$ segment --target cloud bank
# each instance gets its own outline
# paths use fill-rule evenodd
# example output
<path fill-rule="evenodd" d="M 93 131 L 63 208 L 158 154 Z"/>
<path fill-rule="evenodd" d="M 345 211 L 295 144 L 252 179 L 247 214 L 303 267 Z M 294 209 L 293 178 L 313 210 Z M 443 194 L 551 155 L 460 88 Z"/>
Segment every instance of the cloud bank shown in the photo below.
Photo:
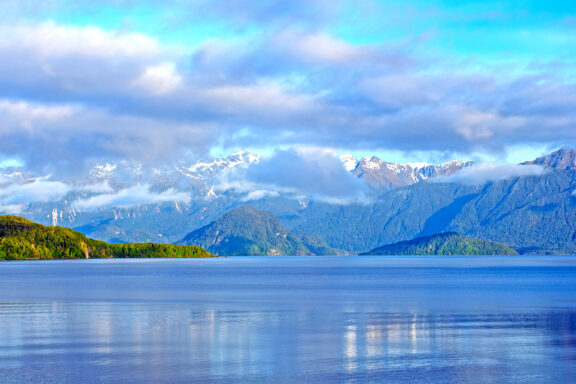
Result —
<path fill-rule="evenodd" d="M 72 204 L 72 208 L 89 211 L 113 207 L 122 208 L 127 208 L 135 206 L 168 202 L 182 202 L 186 203 L 190 202 L 191 198 L 189 194 L 184 192 L 180 192 L 173 189 L 169 189 L 161 192 L 155 192 L 151 190 L 151 186 L 138 184 L 132 187 L 126 188 L 113 193 L 107 193 L 101 194 L 82 200 L 75 200 Z"/>
<path fill-rule="evenodd" d="M 453 175 L 446 177 L 437 177 L 430 180 L 433 182 L 459 183 L 466 185 L 481 185 L 490 182 L 508 179 L 517 177 L 534 176 L 540 176 L 548 172 L 544 167 L 537 165 L 504 165 L 492 163 L 479 163 L 463 168 Z"/>
<path fill-rule="evenodd" d="M 188 203 L 192 200 L 190 193 L 171 188 L 159 191 L 147 184 L 138 184 L 127 187 L 114 189 L 107 181 L 82 185 L 74 185 L 59 181 L 51 181 L 50 176 L 37 178 L 26 178 L 18 173 L 10 175 L 0 175 L 0 213 L 7 214 L 19 214 L 32 204 L 43 203 L 58 203 L 66 199 L 70 202 L 70 208 L 85 211 L 92 211 L 100 209 L 117 208 L 127 208 L 136 206 L 169 202 Z M 87 192 L 89 197 L 80 197 L 86 196 Z"/>
<path fill-rule="evenodd" d="M 62 199 L 72 188 L 66 184 L 58 181 L 51 181 L 39 179 L 37 180 L 21 183 L 17 182 L 12 184 L 5 184 L 0 187 L 0 212 L 11 214 L 17 214 L 24 209 L 26 204 L 37 203 L 42 203 L 56 201 Z M 4 177 L 1 182 L 12 182 L 12 180 L 8 180 Z"/>
<path fill-rule="evenodd" d="M 337 156 L 333 153 L 317 149 L 313 150 L 286 150 L 278 151 L 248 168 L 240 168 L 231 169 L 223 175 L 221 184 L 216 187 L 219 192 L 233 191 L 244 195 L 244 201 L 256 200 L 267 197 L 274 197 L 282 195 L 298 199 L 309 199 L 337 204 L 345 204 L 369 202 L 369 190 L 363 182 L 345 170 Z"/>
<path fill-rule="evenodd" d="M 63 15 L 64 7 L 61 2 L 31 3 L 24 1 L 7 4 L 0 28 L 0 114 L 0 155 L 21 158 L 29 167 L 64 175 L 78 172 L 94 159 L 127 159 L 155 164 L 173 162 L 185 156 L 203 157 L 216 147 L 222 149 L 314 146 L 369 151 L 385 150 L 458 152 L 499 151 L 513 145 L 576 144 L 576 84 L 573 79 L 571 57 L 555 57 L 547 62 L 515 60 L 500 62 L 474 54 L 457 56 L 435 48 L 440 37 L 430 31 L 406 32 L 399 25 L 407 21 L 454 19 L 485 23 L 512 17 L 505 8 L 498 14 L 472 12 L 468 7 L 438 11 L 432 5 L 422 11 L 393 7 L 368 0 L 354 3 L 346 1 L 237 2 L 216 0 L 192 2 L 173 0 L 163 3 L 107 0 L 106 7 L 134 16 L 133 23 L 121 24 L 95 18 L 93 25 L 70 24 Z M 65 11 L 99 15 L 98 7 L 86 1 L 77 1 Z M 354 16 L 366 21 L 370 36 L 360 36 L 339 26 L 355 24 Z M 151 15 L 147 29 L 134 15 L 139 5 Z M 560 27 L 553 31 L 570 40 L 572 35 Z M 392 31 L 382 31 L 385 17 Z"/>

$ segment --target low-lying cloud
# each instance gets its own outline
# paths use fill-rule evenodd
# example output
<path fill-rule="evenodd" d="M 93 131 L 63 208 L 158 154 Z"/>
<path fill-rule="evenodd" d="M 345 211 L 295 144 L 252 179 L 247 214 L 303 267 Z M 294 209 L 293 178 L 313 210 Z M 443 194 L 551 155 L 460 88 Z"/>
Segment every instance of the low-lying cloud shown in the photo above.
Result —
<path fill-rule="evenodd" d="M 126 188 L 113 193 L 108 193 L 102 194 L 81 200 L 77 200 L 72 203 L 72 207 L 77 209 L 89 211 L 113 207 L 122 208 L 128 208 L 134 206 L 170 202 L 181 202 L 186 203 L 190 202 L 191 197 L 188 193 L 177 191 L 173 189 L 169 189 L 159 192 L 152 191 L 150 185 L 139 184 L 132 187 Z"/>
<path fill-rule="evenodd" d="M 110 184 L 107 180 L 105 181 L 93 184 L 89 184 L 85 186 L 78 188 L 81 191 L 98 194 L 110 194 L 114 192 L 114 190 L 110 185 Z"/>
<path fill-rule="evenodd" d="M 71 191 L 71 187 L 64 183 L 57 181 L 36 180 L 36 181 L 19 184 L 14 184 L 0 188 L 0 200 L 2 205 L 7 205 L 27 203 L 34 203 L 55 201 L 64 197 L 67 193 Z"/>
<path fill-rule="evenodd" d="M 5 185 L 0 186 L 0 212 L 7 214 L 18 214 L 25 209 L 27 204 L 52 202 L 62 199 L 68 193 L 73 189 L 70 186 L 64 183 L 57 181 L 50 181 L 45 179 L 36 179 L 32 181 L 13 180 L 12 178 L 2 177 L 0 180 Z"/>
<path fill-rule="evenodd" d="M 468 185 L 481 185 L 490 182 L 508 179 L 516 177 L 535 176 L 540 176 L 546 173 L 547 169 L 538 165 L 511 165 L 513 164 L 504 165 L 486 162 L 488 163 L 479 163 L 463 168 L 453 175 L 446 177 L 438 177 L 430 180 L 434 182 L 457 183 Z"/>
<path fill-rule="evenodd" d="M 121 189 L 113 188 L 107 180 L 102 182 L 83 184 L 70 184 L 60 181 L 49 180 L 50 176 L 28 179 L 19 174 L 9 175 L 0 175 L 0 213 L 11 214 L 19 214 L 31 204 L 44 203 L 57 203 L 67 199 L 71 201 L 70 208 L 88 211 L 110 208 L 127 208 L 135 206 L 171 202 L 187 203 L 191 201 L 190 193 L 177 190 L 173 188 L 158 191 L 148 184 L 138 184 Z M 82 198 L 77 198 L 87 193 L 90 197 Z"/>
<path fill-rule="evenodd" d="M 231 190 L 245 195 L 244 200 L 256 200 L 261 198 L 285 195 L 300 199 L 309 199 L 337 204 L 346 204 L 367 201 L 369 192 L 365 184 L 349 172 L 345 170 L 339 159 L 334 153 L 318 149 L 297 150 L 281 150 L 266 158 L 262 158 L 259 162 L 248 168 L 238 169 L 233 169 L 223 175 L 222 183 L 216 187 L 221 191 Z"/>

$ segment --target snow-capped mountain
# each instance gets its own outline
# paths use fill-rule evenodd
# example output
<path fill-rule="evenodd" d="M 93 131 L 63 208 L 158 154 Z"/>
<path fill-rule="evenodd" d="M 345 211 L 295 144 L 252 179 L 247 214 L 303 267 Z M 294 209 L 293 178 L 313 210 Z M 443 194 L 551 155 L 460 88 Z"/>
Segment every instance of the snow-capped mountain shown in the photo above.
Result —
<path fill-rule="evenodd" d="M 95 179 L 104 179 L 108 180 L 115 179 L 130 179 L 146 177 L 166 178 L 168 176 L 180 175 L 193 180 L 208 180 L 217 176 L 223 171 L 235 167 L 246 167 L 259 162 L 259 157 L 256 155 L 247 151 L 242 150 L 234 153 L 224 158 L 215 158 L 207 160 L 201 160 L 191 164 L 187 164 L 183 161 L 172 167 L 163 169 L 159 168 L 145 169 L 142 164 L 124 161 L 116 163 L 112 162 L 105 162 L 94 166 L 90 172 L 90 176 Z"/>
<path fill-rule="evenodd" d="M 103 164 L 98 164 L 90 171 L 90 175 L 95 178 L 99 179 L 103 179 L 110 178 L 113 174 L 117 167 L 117 165 L 113 163 L 109 163 L 107 162 Z"/>
<path fill-rule="evenodd" d="M 189 166 L 177 166 L 176 170 L 185 176 L 197 180 L 206 180 L 214 177 L 218 175 L 224 170 L 236 167 L 246 167 L 259 162 L 259 156 L 247 151 L 241 150 L 230 155 L 225 158 L 215 159 L 208 161 L 199 161 Z"/>
<path fill-rule="evenodd" d="M 178 187 L 202 196 L 214 196 L 213 184 L 220 174 L 226 170 L 237 167 L 248 167 L 259 162 L 259 156 L 242 149 L 224 158 L 215 158 L 197 161 L 191 164 L 184 161 L 172 166 L 163 168 L 147 168 L 139 163 L 125 161 L 115 162 L 105 162 L 95 165 L 89 172 L 89 182 L 96 183 L 105 181 L 115 188 L 140 183 L 150 184 L 160 188 Z"/>
<path fill-rule="evenodd" d="M 132 163 L 126 161 L 115 163 L 106 162 L 95 166 L 89 174 L 92 179 L 108 181 L 111 185 L 118 186 L 145 181 L 159 187 L 177 187 L 191 191 L 205 197 L 214 197 L 213 185 L 224 171 L 237 167 L 251 167 L 260 161 L 259 156 L 244 150 L 240 150 L 224 158 L 214 158 L 187 164 L 183 161 L 173 167 L 164 169 L 145 169 L 142 164 Z M 376 156 L 357 159 L 351 155 L 347 154 L 340 156 L 340 161 L 345 169 L 364 181 L 373 188 L 387 190 L 420 182 L 438 176 L 448 176 L 471 164 L 456 160 L 439 164 L 421 163 L 393 163 L 383 161 Z"/>
<path fill-rule="evenodd" d="M 351 155 L 342 155 L 340 159 L 344 167 L 358 177 L 364 180 L 367 184 L 376 189 L 385 189 L 387 190 L 403 186 L 410 185 L 438 176 L 449 176 L 453 174 L 464 167 L 471 165 L 471 162 L 463 162 L 459 160 L 454 160 L 439 164 L 434 164 L 421 162 L 407 163 L 392 163 L 383 161 L 376 156 L 370 157 L 365 157 L 359 160 Z"/>
<path fill-rule="evenodd" d="M 154 174 L 153 170 L 147 171 L 143 165 L 137 162 L 122 161 L 118 162 L 106 162 L 96 165 L 90 170 L 88 182 L 96 183 L 106 181 L 113 185 L 129 185 L 140 182 L 145 179 Z M 81 184 L 84 181 L 80 181 Z"/>

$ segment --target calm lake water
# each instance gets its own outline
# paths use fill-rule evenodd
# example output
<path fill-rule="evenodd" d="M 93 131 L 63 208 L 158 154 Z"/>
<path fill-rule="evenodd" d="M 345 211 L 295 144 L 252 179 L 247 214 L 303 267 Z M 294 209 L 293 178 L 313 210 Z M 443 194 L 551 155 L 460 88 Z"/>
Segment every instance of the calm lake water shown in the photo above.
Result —
<path fill-rule="evenodd" d="M 86 260 L 0 263 L 0 383 L 456 383 L 576 383 L 576 257 L 544 257 L 245 257 L 212 259 L 164 260 Z"/>

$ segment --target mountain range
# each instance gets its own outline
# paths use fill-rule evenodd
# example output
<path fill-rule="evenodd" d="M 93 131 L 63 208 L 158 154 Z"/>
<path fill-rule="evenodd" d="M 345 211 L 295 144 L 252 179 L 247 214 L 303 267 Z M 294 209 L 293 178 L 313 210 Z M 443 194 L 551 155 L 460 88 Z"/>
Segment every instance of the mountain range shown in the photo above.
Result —
<path fill-rule="evenodd" d="M 472 162 L 463 162 L 458 160 L 454 160 L 439 164 L 421 163 L 392 163 L 383 161 L 375 156 L 371 158 L 365 157 L 359 160 L 350 155 L 342 155 L 341 160 L 345 168 L 350 171 L 357 177 L 363 179 L 371 187 L 378 190 L 389 190 L 400 187 L 411 185 L 440 176 L 451 176 L 463 168 L 472 165 Z"/>
<path fill-rule="evenodd" d="M 247 205 L 269 212 L 277 218 L 286 231 L 294 236 L 314 236 L 320 246 L 349 253 L 365 252 L 379 246 L 444 232 L 452 232 L 507 244 L 523 253 L 576 253 L 576 151 L 563 149 L 519 165 L 515 169 L 531 166 L 545 169 L 538 173 L 520 173 L 506 177 L 474 183 L 459 181 L 458 176 L 475 168 L 471 162 L 453 161 L 436 165 L 424 163 L 392 164 L 375 157 L 358 159 L 348 155 L 340 158 L 344 168 L 376 193 L 370 201 L 336 204 L 304 196 L 296 198 L 279 195 L 270 195 L 249 201 L 235 192 L 218 189 L 217 184 L 222 174 L 235 169 L 249 169 L 262 161 L 259 157 L 244 150 L 224 158 L 198 162 L 190 165 L 180 164 L 170 169 L 147 169 L 138 164 L 124 163 L 103 163 L 94 168 L 88 177 L 94 182 L 113 188 L 133 185 L 147 180 L 153 190 L 164 191 L 174 188 L 188 191 L 193 197 L 189 201 L 177 202 L 164 201 L 127 207 L 106 207 L 93 210 L 84 210 L 74 206 L 74 199 L 91 197 L 90 191 L 72 191 L 59 201 L 26 204 L 20 215 L 44 224 L 55 224 L 73 228 L 91 237 L 116 243 L 149 241 L 167 243 L 182 241 L 185 236 L 211 224 L 233 209 Z M 310 253 L 317 253 L 300 239 Z M 288 249 L 305 249 L 293 244 Z M 26 179 L 24 174 L 10 176 Z"/>

